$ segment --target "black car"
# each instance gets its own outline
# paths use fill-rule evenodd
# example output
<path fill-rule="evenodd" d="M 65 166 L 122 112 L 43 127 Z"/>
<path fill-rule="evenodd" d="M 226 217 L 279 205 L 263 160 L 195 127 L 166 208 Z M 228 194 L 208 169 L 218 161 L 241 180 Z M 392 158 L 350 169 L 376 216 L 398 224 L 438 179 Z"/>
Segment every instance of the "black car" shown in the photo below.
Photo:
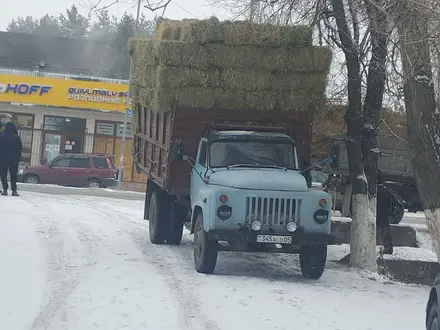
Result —
<path fill-rule="evenodd" d="M 440 330 L 439 307 L 440 282 L 440 275 L 438 275 L 434 281 L 433 286 L 430 292 L 426 310 L 426 330 Z"/>

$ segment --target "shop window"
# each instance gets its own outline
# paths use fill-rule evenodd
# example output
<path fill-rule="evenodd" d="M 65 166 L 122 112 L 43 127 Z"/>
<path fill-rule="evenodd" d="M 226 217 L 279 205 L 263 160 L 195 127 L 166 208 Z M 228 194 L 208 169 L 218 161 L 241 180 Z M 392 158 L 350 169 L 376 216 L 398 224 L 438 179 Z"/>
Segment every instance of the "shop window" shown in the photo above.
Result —
<path fill-rule="evenodd" d="M 71 132 L 84 133 L 86 130 L 86 119 L 67 117 L 45 116 L 44 119 L 44 130 L 48 131 Z"/>
<path fill-rule="evenodd" d="M 96 125 L 96 135 L 100 135 L 113 136 L 115 135 L 115 124 L 113 123 L 102 122 L 98 122 Z"/>
<path fill-rule="evenodd" d="M 122 123 L 108 122 L 102 122 L 98 121 L 95 128 L 94 151 L 96 153 L 103 153 L 113 155 L 115 156 L 115 166 L 119 168 L 120 154 L 121 156 L 122 139 L 124 124 Z M 132 151 L 133 141 L 132 124 L 128 122 L 127 127 L 124 157 L 124 171 L 122 179 L 125 182 L 137 182 L 144 183 L 148 180 L 146 175 L 137 173 L 134 167 Z"/>

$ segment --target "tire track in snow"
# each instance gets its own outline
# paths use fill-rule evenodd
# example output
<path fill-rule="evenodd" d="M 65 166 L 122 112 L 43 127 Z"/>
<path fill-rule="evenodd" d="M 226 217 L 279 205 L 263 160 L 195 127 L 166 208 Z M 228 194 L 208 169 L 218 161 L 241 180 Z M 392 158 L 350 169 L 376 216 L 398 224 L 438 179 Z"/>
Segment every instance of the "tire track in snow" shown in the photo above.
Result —
<path fill-rule="evenodd" d="M 35 202 L 33 198 L 28 198 L 24 197 L 25 201 L 34 206 L 36 209 L 40 210 L 34 218 L 38 223 L 40 240 L 46 253 L 47 271 L 48 269 L 47 280 L 49 284 L 49 292 L 44 295 L 46 300 L 40 309 L 39 313 L 35 318 L 30 328 L 31 330 L 42 329 L 49 329 L 52 325 L 54 319 L 58 314 L 62 321 L 67 323 L 69 317 L 63 307 L 70 294 L 74 291 L 80 282 L 86 275 L 86 269 L 93 266 L 97 263 L 96 259 L 89 258 L 94 255 L 97 237 L 89 230 L 76 222 L 69 220 L 69 228 L 74 228 L 77 238 L 86 249 L 87 253 L 82 256 L 84 262 L 73 265 L 66 252 L 65 245 L 66 231 L 60 228 L 64 221 L 60 219 L 59 212 L 52 211 L 52 206 L 48 203 L 44 203 L 44 199 L 38 199 L 39 203 Z M 61 204 L 65 201 L 59 200 Z"/>
<path fill-rule="evenodd" d="M 166 285 L 178 303 L 180 320 L 185 329 L 192 330 L 219 330 L 218 326 L 201 311 L 201 305 L 198 292 L 199 283 L 194 276 L 197 275 L 192 265 L 188 259 L 191 250 L 191 245 L 185 244 L 175 247 L 164 245 L 160 246 L 156 246 L 148 242 L 148 229 L 147 222 L 143 220 L 135 220 L 132 215 L 127 215 L 118 205 L 105 203 L 97 200 L 88 198 L 81 201 L 83 205 L 89 207 L 94 213 L 97 209 L 101 215 L 118 223 L 124 225 L 123 229 L 125 233 L 131 236 L 133 241 L 139 249 L 145 260 L 157 270 L 157 273 L 161 275 Z M 187 285 L 189 277 L 191 280 L 191 286 Z M 135 229 L 132 225 L 136 225 Z"/>
<path fill-rule="evenodd" d="M 195 276 L 200 275 L 195 273 L 194 269 L 186 262 L 190 248 L 185 244 L 175 247 L 164 245 L 156 246 L 148 242 L 148 230 L 143 238 L 138 235 L 134 235 L 133 237 L 147 262 L 156 268 L 158 273 L 162 275 L 165 282 L 170 291 L 178 302 L 180 319 L 185 329 L 192 330 L 219 330 L 219 327 L 201 311 L 201 303 L 199 297 L 199 292 L 200 284 Z M 187 279 L 191 279 L 190 283 Z"/>

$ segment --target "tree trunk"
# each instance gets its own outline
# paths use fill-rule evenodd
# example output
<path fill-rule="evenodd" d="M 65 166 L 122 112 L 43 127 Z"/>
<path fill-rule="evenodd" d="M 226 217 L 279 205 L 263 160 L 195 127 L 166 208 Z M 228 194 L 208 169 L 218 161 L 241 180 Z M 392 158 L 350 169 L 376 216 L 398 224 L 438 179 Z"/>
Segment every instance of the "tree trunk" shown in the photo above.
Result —
<path fill-rule="evenodd" d="M 425 211 L 428 228 L 433 241 L 437 256 L 440 262 L 440 134 L 440 113 L 436 106 L 435 93 L 432 74 L 428 36 L 428 7 L 409 0 L 399 0 L 398 5 L 400 14 L 398 19 L 402 61 L 405 80 L 405 102 L 408 121 L 408 137 L 411 148 L 415 178 L 422 205 Z"/>
<path fill-rule="evenodd" d="M 384 8 L 382 0 L 367 0 L 365 3 L 370 23 L 372 51 L 368 69 L 367 88 L 364 104 L 362 134 L 362 152 L 363 164 L 368 184 L 369 217 L 366 221 L 373 232 L 371 237 L 372 241 L 376 242 L 376 207 L 377 185 L 377 174 L 379 150 L 377 140 L 377 133 L 382 111 L 383 97 L 385 87 L 387 51 L 389 36 L 389 32 L 386 13 L 379 8 Z M 374 249 L 374 257 L 376 257 L 376 249 Z M 374 5 L 371 1 L 375 1 Z"/>
<path fill-rule="evenodd" d="M 356 267 L 373 271 L 377 271 L 375 243 L 371 235 L 375 235 L 375 226 L 371 222 L 366 220 L 370 218 L 371 212 L 369 208 L 367 192 L 367 180 L 364 171 L 362 159 L 362 141 L 361 137 L 362 123 L 361 113 L 362 113 L 360 64 L 359 51 L 358 46 L 351 36 L 346 17 L 343 0 L 332 0 L 333 13 L 337 25 L 339 38 L 345 55 L 348 75 L 348 106 L 345 116 L 345 120 L 347 124 L 347 151 L 349 163 L 349 169 L 352 188 L 352 197 L 353 201 L 352 212 L 351 236 L 350 247 L 350 265 Z"/>

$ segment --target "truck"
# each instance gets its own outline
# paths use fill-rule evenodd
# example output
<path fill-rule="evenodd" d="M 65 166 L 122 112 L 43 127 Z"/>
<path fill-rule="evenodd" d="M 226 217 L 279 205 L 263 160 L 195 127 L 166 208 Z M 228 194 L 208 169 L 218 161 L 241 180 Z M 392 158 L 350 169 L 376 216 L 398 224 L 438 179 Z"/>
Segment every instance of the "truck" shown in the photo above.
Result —
<path fill-rule="evenodd" d="M 412 212 L 422 211 L 422 208 L 414 177 L 410 147 L 408 142 L 394 134 L 386 134 L 387 128 L 382 124 L 379 131 L 378 138 L 378 151 L 379 155 L 378 164 L 378 168 L 388 187 L 392 189 L 400 195 L 405 204 L 405 208 Z M 331 145 L 330 156 L 331 161 L 328 181 L 334 181 L 330 185 L 336 197 L 334 201 L 335 209 L 342 211 L 342 216 L 349 216 L 349 209 L 344 210 L 344 192 L 346 192 L 350 185 L 348 161 L 348 157 L 344 138 L 340 136 L 334 138 Z M 394 219 L 394 224 L 400 223 L 401 217 L 398 219 Z"/>
<path fill-rule="evenodd" d="M 334 237 L 330 234 L 332 202 L 331 196 L 324 191 L 312 190 L 310 178 L 311 154 L 312 111 L 295 111 L 263 112 L 258 110 L 186 108 L 177 106 L 167 112 L 155 112 L 140 104 L 135 104 L 136 133 L 133 153 L 137 170 L 148 174 L 144 211 L 144 219 L 149 221 L 149 237 L 152 244 L 180 245 L 184 226 L 194 235 L 193 242 L 194 265 L 198 273 L 213 274 L 217 261 L 218 251 L 237 251 L 299 254 L 299 263 L 304 278 L 319 279 L 324 272 L 327 254 L 327 245 L 334 243 Z"/>

